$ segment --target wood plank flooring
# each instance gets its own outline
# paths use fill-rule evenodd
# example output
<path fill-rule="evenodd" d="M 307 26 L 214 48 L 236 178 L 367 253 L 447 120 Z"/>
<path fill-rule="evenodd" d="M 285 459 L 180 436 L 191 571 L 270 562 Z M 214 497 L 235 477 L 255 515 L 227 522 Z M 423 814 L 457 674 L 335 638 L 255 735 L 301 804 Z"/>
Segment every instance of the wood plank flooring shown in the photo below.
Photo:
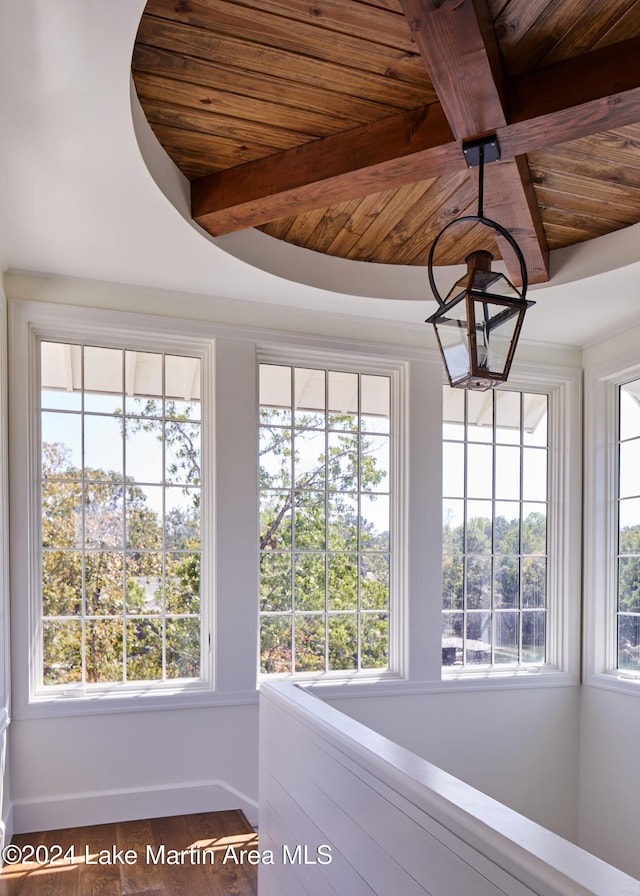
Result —
<path fill-rule="evenodd" d="M 5 865 L 0 876 L 0 896 L 257 896 L 257 866 L 251 863 L 246 851 L 257 850 L 257 835 L 240 810 L 224 811 L 73 828 L 17 835 L 11 844 L 20 849 L 21 863 Z"/>

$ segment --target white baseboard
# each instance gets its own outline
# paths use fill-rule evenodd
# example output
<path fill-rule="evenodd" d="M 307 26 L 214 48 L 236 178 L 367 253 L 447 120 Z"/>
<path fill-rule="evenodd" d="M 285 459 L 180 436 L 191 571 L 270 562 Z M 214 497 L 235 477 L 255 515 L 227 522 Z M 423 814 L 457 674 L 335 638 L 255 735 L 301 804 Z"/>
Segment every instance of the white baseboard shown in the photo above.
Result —
<path fill-rule="evenodd" d="M 13 833 L 23 833 L 147 818 L 233 809 L 241 809 L 252 825 L 257 823 L 258 815 L 257 802 L 221 781 L 201 781 L 183 785 L 175 785 L 63 795 L 43 799 L 18 801 L 13 804 Z"/>

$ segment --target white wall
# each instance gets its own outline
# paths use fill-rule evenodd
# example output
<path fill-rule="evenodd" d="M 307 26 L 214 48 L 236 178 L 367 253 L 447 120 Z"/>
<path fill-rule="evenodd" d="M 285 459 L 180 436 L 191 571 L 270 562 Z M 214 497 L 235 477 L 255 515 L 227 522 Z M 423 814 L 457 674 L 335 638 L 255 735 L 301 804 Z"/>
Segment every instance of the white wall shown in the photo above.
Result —
<path fill-rule="evenodd" d="M 15 831 L 31 831 L 128 819 L 241 807 L 252 823 L 257 821 L 258 766 L 257 761 L 258 709 L 256 705 L 123 713 L 15 721 L 11 727 L 12 766 L 11 771 Z"/>
<path fill-rule="evenodd" d="M 640 880 L 640 852 L 638 848 L 638 832 L 640 828 L 640 718 L 638 696 L 626 694 L 595 687 L 583 687 L 581 697 L 580 808 L 579 842 L 581 846 Z"/>
<path fill-rule="evenodd" d="M 585 566 L 584 579 L 585 603 L 585 652 L 584 685 L 581 690 L 580 729 L 580 806 L 579 839 L 582 846 L 640 879 L 640 852 L 638 848 L 638 831 L 640 827 L 640 767 L 638 747 L 640 743 L 640 683 L 611 673 L 612 655 L 615 650 L 615 627 L 610 621 L 615 610 L 616 590 L 616 531 L 615 504 L 617 485 L 613 466 L 617 452 L 614 388 L 609 385 L 630 377 L 640 362 L 640 326 L 636 326 L 588 347 L 583 354 L 586 376 L 585 439 Z"/>
<path fill-rule="evenodd" d="M 328 688 L 322 693 L 327 702 L 356 720 L 572 842 L 578 843 L 578 813 L 579 687 L 489 690 L 372 698 L 368 700 L 326 698 Z"/>

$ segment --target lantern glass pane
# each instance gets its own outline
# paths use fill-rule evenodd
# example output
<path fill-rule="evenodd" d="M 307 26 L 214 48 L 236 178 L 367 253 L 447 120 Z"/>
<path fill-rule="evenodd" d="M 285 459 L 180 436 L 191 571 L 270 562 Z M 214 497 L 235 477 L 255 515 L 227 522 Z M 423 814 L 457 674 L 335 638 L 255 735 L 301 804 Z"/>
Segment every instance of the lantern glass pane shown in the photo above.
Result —
<path fill-rule="evenodd" d="M 446 316 L 444 315 L 435 321 L 436 329 L 450 380 L 454 384 L 470 374 L 470 363 L 467 332 L 467 302 L 461 301 L 452 308 L 447 309 Z"/>
<path fill-rule="evenodd" d="M 499 296 L 508 299 L 520 299 L 521 295 L 514 285 L 501 273 L 494 271 L 489 271 L 475 270 L 473 273 L 470 289 L 482 292 L 491 296 Z"/>
<path fill-rule="evenodd" d="M 479 371 L 487 370 L 498 375 L 505 375 L 513 337 L 516 332 L 522 309 L 475 300 L 474 305 L 476 328 L 477 362 Z"/>
<path fill-rule="evenodd" d="M 448 293 L 445 299 L 445 305 L 449 305 L 462 299 L 467 292 L 469 287 L 469 275 L 466 271 L 463 276 L 456 282 Z"/>

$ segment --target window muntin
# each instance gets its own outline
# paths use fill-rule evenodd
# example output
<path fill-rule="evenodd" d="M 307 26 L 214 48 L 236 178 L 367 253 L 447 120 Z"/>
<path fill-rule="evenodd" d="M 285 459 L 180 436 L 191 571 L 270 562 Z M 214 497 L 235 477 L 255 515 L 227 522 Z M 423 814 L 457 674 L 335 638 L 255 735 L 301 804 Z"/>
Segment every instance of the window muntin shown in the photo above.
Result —
<path fill-rule="evenodd" d="M 469 667 L 543 664 L 546 659 L 547 588 L 548 450 L 548 398 L 545 394 L 499 390 L 483 393 L 455 390 L 444 386 L 443 402 L 443 602 L 442 661 L 444 667 Z"/>
<path fill-rule="evenodd" d="M 46 688 L 71 689 L 129 683 L 197 680 L 201 679 L 200 518 L 201 363 L 200 358 L 124 349 L 44 341 L 40 345 L 41 493 L 41 684 Z"/>
<path fill-rule="evenodd" d="M 260 364 L 260 668 L 261 674 L 347 672 L 389 668 L 390 589 L 390 524 L 391 382 L 389 376 L 276 364 Z"/>
<path fill-rule="evenodd" d="M 618 476 L 617 513 L 617 595 L 616 618 L 616 668 L 627 673 L 640 673 L 640 413 L 640 378 L 619 386 Z"/>

